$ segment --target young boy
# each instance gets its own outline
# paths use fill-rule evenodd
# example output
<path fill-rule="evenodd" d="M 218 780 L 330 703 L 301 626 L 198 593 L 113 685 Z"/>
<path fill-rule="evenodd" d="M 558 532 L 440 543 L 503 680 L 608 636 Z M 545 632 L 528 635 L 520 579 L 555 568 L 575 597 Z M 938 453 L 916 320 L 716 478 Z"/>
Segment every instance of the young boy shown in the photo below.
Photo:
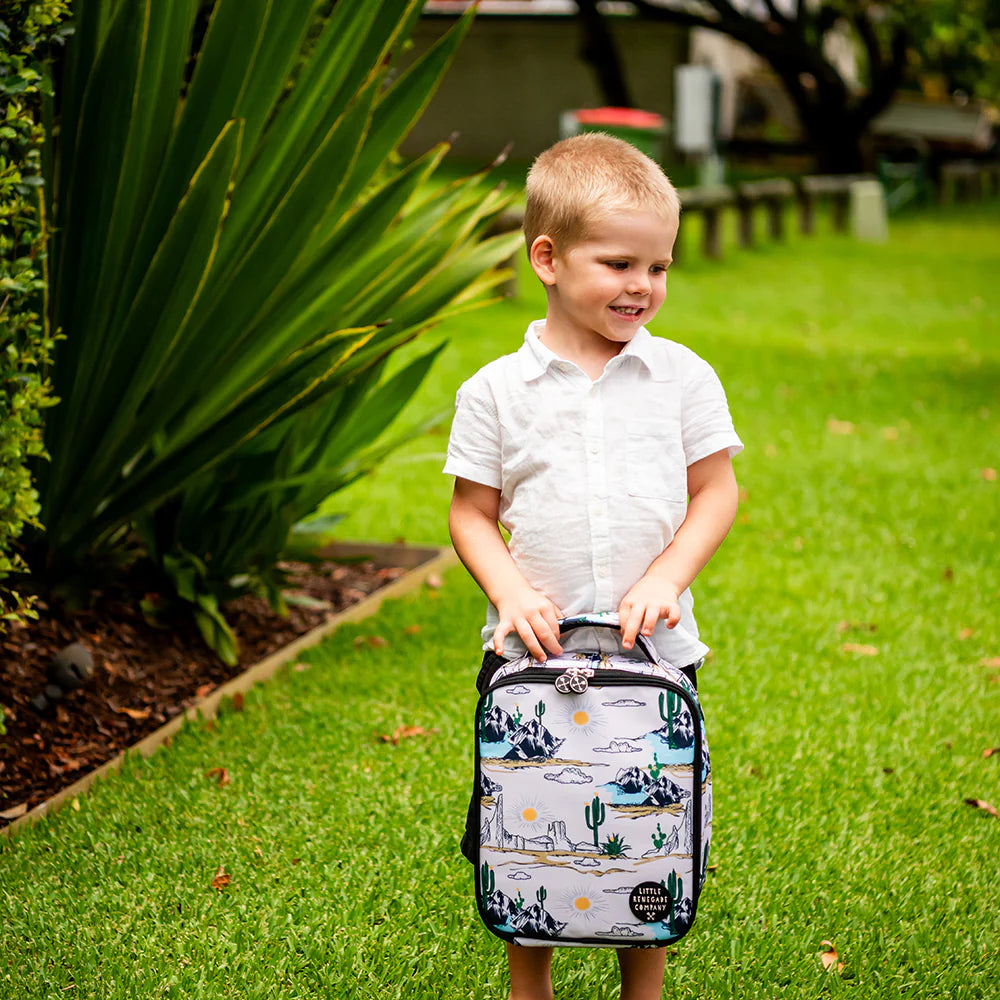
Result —
<path fill-rule="evenodd" d="M 743 448 L 734 431 L 723 390 L 710 366 L 681 345 L 653 336 L 644 328 L 662 306 L 679 218 L 678 194 L 657 165 L 631 145 L 603 134 L 587 133 L 559 142 L 538 157 L 528 175 L 524 230 L 531 267 L 547 291 L 546 319 L 530 324 L 522 348 L 485 366 L 461 387 L 444 472 L 456 476 L 448 523 L 457 554 L 489 599 L 480 685 L 502 660 L 529 651 L 537 660 L 580 646 L 632 650 L 638 633 L 649 636 L 661 657 L 684 668 L 692 680 L 708 649 L 699 639 L 689 586 L 725 538 L 737 511 L 737 488 L 730 459 Z M 551 1000 L 551 949 L 507 945 L 512 1000 Z M 664 949 L 619 949 L 623 1000 L 651 1000 L 661 995 Z M 575 613 L 618 609 L 621 640 L 608 630 L 577 630 L 560 639 L 558 619 Z M 462 849 L 471 858 L 469 838 L 477 835 L 474 818 Z"/>

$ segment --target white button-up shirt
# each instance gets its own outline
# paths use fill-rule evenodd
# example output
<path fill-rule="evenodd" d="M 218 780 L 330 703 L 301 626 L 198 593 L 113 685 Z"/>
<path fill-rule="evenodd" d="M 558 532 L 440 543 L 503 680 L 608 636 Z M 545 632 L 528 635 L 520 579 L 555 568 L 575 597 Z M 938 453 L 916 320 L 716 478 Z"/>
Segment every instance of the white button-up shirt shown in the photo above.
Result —
<path fill-rule="evenodd" d="M 625 594 L 670 543 L 684 519 L 687 505 L 687 466 L 724 448 L 733 457 L 744 447 L 735 433 L 722 386 L 712 368 L 689 349 L 640 329 L 595 382 L 572 362 L 561 359 L 539 341 L 545 321 L 530 325 L 521 349 L 488 364 L 460 387 L 444 472 L 500 490 L 499 520 L 510 536 L 509 548 L 516 565 L 531 586 L 548 596 L 565 615 L 616 609 Z M 690 589 L 680 595 L 681 622 L 671 631 L 660 620 L 652 638 L 659 655 L 682 667 L 700 660 L 709 649 L 699 638 Z M 579 629 L 565 636 L 564 648 L 617 649 L 617 638 L 604 630 Z M 500 616 L 490 603 L 482 634 L 484 648 L 489 648 Z M 504 639 L 506 656 L 524 651 L 515 632 Z"/>

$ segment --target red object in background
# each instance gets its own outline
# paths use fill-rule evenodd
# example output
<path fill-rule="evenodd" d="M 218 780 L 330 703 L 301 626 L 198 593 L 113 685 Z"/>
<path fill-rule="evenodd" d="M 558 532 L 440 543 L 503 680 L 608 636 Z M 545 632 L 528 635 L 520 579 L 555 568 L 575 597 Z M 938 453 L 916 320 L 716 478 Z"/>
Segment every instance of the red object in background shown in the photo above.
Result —
<path fill-rule="evenodd" d="M 659 129 L 665 125 L 665 118 L 660 114 L 633 108 L 617 107 L 602 107 L 598 108 L 574 110 L 573 114 L 579 123 L 592 126 L 613 126 L 640 129 Z"/>

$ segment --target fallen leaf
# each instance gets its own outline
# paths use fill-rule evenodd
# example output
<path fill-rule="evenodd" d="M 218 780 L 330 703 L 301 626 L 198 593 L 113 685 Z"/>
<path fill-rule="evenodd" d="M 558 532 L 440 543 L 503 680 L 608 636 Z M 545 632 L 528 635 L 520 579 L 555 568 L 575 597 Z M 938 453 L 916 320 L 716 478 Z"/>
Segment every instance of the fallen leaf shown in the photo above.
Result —
<path fill-rule="evenodd" d="M 71 805 L 74 810 L 75 811 L 79 812 L 81 808 L 79 798 L 75 797 L 72 801 Z"/>
<path fill-rule="evenodd" d="M 313 597 L 307 594 L 290 591 L 284 591 L 282 594 L 287 604 L 297 607 L 301 607 L 310 610 L 322 610 L 331 609 L 333 606 L 330 601 L 323 599 Z"/>
<path fill-rule="evenodd" d="M 945 567 L 943 574 L 943 578 L 947 581 L 952 581 L 954 578 L 954 571 L 952 567 Z"/>
<path fill-rule="evenodd" d="M 1000 667 L 1000 656 L 996 656 L 992 657 L 987 657 L 983 658 L 979 661 L 979 665 L 987 667 Z"/>
<path fill-rule="evenodd" d="M 377 734 L 379 739 L 383 742 L 390 742 L 394 745 L 398 745 L 401 740 L 421 736 L 428 736 L 432 731 L 428 731 L 419 726 L 413 726 L 399 725 L 391 735 L 385 734 Z"/>
<path fill-rule="evenodd" d="M 982 754 L 982 758 L 986 759 L 991 757 L 995 755 L 1000 755 L 1000 747 L 991 747 L 983 750 Z"/>
<path fill-rule="evenodd" d="M 885 440 L 890 441 L 896 441 L 899 437 L 899 432 L 898 428 L 891 426 L 882 428 L 882 435 Z"/>
<path fill-rule="evenodd" d="M 844 970 L 844 963 L 839 961 L 839 957 L 832 942 L 825 940 L 820 945 L 826 949 L 818 954 L 824 969 L 828 970 L 835 967 L 838 972 Z"/>
<path fill-rule="evenodd" d="M 832 418 L 827 421 L 827 428 L 831 433 L 839 435 L 850 435 L 854 433 L 855 429 L 855 425 L 849 421 L 842 421 Z"/>
<path fill-rule="evenodd" d="M 223 865 L 220 865 L 215 875 L 212 880 L 211 885 L 212 889 L 220 890 L 231 883 L 231 876 L 225 872 Z"/>
<path fill-rule="evenodd" d="M 877 647 L 871 645 L 855 643 L 844 643 L 842 647 L 844 652 L 855 653 L 859 655 L 869 656 L 873 656 L 877 655 L 879 651 Z"/>
<path fill-rule="evenodd" d="M 886 775 L 890 775 L 895 772 L 895 768 L 886 766 L 885 765 L 882 769 Z"/>
<path fill-rule="evenodd" d="M 7 810 L 0 811 L 0 818 L 7 820 L 13 820 L 25 814 L 28 810 L 28 803 L 26 801 Z"/>
<path fill-rule="evenodd" d="M 844 620 L 837 624 L 837 631 L 841 633 L 852 631 L 875 633 L 878 627 L 877 623 L 867 622 L 853 622 Z"/>
<path fill-rule="evenodd" d="M 971 628 L 962 628 L 958 634 L 958 639 L 962 641 L 969 639 L 975 635 L 975 630 Z"/>
<path fill-rule="evenodd" d="M 965 803 L 972 807 L 985 812 L 990 815 L 996 817 L 998 816 L 998 811 L 996 807 L 984 800 L 972 798 L 965 798 Z"/>
<path fill-rule="evenodd" d="M 420 633 L 422 627 L 418 624 L 411 624 L 413 625 L 406 626 L 403 630 L 404 634 L 409 635 L 414 635 Z"/>
<path fill-rule="evenodd" d="M 215 777 L 219 786 L 221 787 L 230 784 L 230 778 L 227 769 L 223 767 L 215 767 L 206 772 L 206 777 L 209 778 Z"/>
<path fill-rule="evenodd" d="M 233 695 L 232 702 L 233 709 L 238 712 L 243 711 L 244 707 L 245 697 L 242 692 L 237 692 Z"/>
<path fill-rule="evenodd" d="M 293 665 L 292 669 L 296 672 L 304 672 L 310 668 L 310 664 L 302 662 L 298 662 Z"/>
<path fill-rule="evenodd" d="M 982 469 L 981 474 L 983 479 L 986 481 L 992 482 L 997 480 L 998 476 L 997 470 L 993 468 L 987 467 Z"/>
<path fill-rule="evenodd" d="M 120 714 L 124 714 L 136 721 L 146 720 L 151 714 L 149 709 L 134 709 L 126 707 L 122 707 L 115 710 Z"/>
<path fill-rule="evenodd" d="M 355 647 L 359 647 L 363 645 L 367 645 L 373 648 L 380 648 L 388 646 L 388 640 L 381 636 L 375 635 L 359 636 L 354 637 L 353 643 Z"/>
<path fill-rule="evenodd" d="M 433 573 L 428 575 L 425 581 L 427 586 L 433 589 L 440 589 L 445 585 L 442 577 L 435 573 Z"/>
<path fill-rule="evenodd" d="M 214 690 L 216 684 L 209 683 L 198 686 L 195 692 L 196 697 L 200 699 L 205 697 Z"/>
<path fill-rule="evenodd" d="M 72 757 L 58 750 L 57 755 L 63 772 L 73 772 L 87 765 L 86 759 Z"/>

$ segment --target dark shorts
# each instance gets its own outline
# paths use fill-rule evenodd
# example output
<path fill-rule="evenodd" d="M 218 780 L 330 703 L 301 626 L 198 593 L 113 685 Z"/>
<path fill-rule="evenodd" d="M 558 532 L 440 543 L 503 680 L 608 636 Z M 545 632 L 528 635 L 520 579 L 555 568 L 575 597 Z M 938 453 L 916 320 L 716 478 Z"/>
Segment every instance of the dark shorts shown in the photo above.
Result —
<path fill-rule="evenodd" d="M 478 835 L 478 803 L 476 798 L 475 782 L 467 813 L 465 828 L 461 842 L 461 852 L 466 859 L 474 864 L 476 860 L 476 842 Z M 500 667 L 507 663 L 507 659 L 487 649 L 484 653 L 481 669 L 477 677 L 476 686 L 479 695 L 483 694 L 493 673 Z M 680 669 L 697 690 L 696 670 L 699 664 L 693 664 Z"/>

